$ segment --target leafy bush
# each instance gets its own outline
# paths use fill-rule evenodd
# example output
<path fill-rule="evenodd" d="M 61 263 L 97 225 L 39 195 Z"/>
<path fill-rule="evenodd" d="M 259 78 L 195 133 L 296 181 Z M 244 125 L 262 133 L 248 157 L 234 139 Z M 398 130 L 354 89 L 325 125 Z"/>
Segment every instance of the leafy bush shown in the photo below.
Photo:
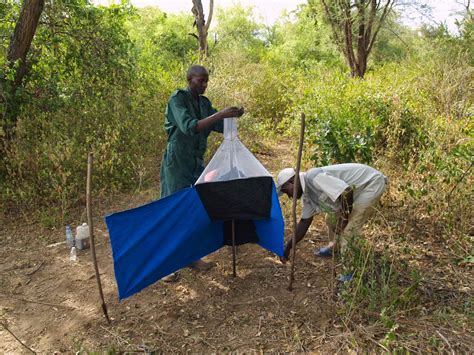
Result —
<path fill-rule="evenodd" d="M 98 7 L 58 2 L 44 9 L 49 22 L 38 28 L 33 50 L 42 53 L 35 61 L 23 91 L 14 140 L 8 144 L 3 166 L 2 198 L 7 201 L 45 206 L 59 206 L 62 216 L 67 214 L 68 209 L 84 199 L 85 177 L 88 151 L 93 151 L 95 155 L 94 187 L 99 191 L 123 190 L 137 188 L 146 176 L 144 162 L 151 152 L 160 152 L 165 133 L 157 127 L 161 125 L 166 99 L 174 85 L 169 73 L 160 77 L 160 68 L 152 72 L 146 71 L 135 55 L 134 45 L 125 29 L 125 21 L 133 14 L 127 6 Z M 63 27 L 64 31 L 57 31 L 57 26 Z"/>

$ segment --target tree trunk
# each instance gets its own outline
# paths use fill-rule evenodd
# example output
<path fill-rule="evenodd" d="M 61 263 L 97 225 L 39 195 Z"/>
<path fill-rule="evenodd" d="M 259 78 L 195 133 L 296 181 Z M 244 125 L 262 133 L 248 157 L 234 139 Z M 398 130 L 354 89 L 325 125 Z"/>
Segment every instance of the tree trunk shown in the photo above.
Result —
<path fill-rule="evenodd" d="M 11 39 L 7 54 L 7 59 L 10 69 L 16 68 L 14 79 L 11 81 L 6 78 L 0 78 L 5 88 L 5 111 L 2 124 L 4 135 L 4 143 L 12 140 L 19 110 L 20 103 L 17 97 L 17 90 L 22 84 L 24 78 L 28 72 L 28 67 L 26 58 L 31 46 L 45 2 L 44 0 L 24 0 L 22 8 Z"/>
<path fill-rule="evenodd" d="M 212 19 L 213 11 L 213 7 L 214 1 L 210 0 L 209 8 L 209 14 L 207 22 L 206 22 L 204 14 L 201 0 L 193 0 L 193 6 L 192 11 L 195 18 L 195 24 L 197 28 L 198 33 L 198 37 L 199 49 L 201 59 L 208 56 L 208 42 L 207 40 L 209 27 Z"/>
<path fill-rule="evenodd" d="M 392 9 L 397 0 L 358 0 L 354 1 L 328 0 L 319 0 L 323 7 L 327 20 L 331 26 L 332 31 L 332 35 L 343 55 L 351 72 L 351 77 L 356 77 L 363 78 L 367 69 L 367 62 L 374 43 L 381 26 Z"/>
<path fill-rule="evenodd" d="M 38 25 L 39 19 L 44 7 L 45 0 L 25 0 L 17 23 L 13 33 L 8 51 L 7 59 L 11 67 L 16 61 L 20 60 L 19 66 L 18 66 L 13 84 L 13 88 L 20 86 L 23 79 L 27 72 L 26 57 L 29 50 Z"/>

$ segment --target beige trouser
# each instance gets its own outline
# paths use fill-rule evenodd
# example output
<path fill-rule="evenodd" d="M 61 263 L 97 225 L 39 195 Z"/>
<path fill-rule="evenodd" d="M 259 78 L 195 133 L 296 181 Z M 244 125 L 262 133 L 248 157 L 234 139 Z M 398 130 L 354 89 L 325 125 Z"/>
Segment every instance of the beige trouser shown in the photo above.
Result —
<path fill-rule="evenodd" d="M 342 254 L 346 251 L 349 240 L 354 236 L 360 235 L 363 226 L 377 210 L 377 205 L 386 186 L 386 181 L 374 181 L 374 185 L 378 185 L 376 189 L 377 191 L 373 198 L 368 201 L 366 199 L 363 203 L 359 203 L 356 198 L 353 204 L 353 208 L 349 218 L 348 223 L 339 237 L 339 243 L 341 254 Z M 334 214 L 327 214 L 325 219 L 328 230 L 328 234 L 331 247 L 336 241 L 336 232 L 335 234 L 337 218 Z"/>

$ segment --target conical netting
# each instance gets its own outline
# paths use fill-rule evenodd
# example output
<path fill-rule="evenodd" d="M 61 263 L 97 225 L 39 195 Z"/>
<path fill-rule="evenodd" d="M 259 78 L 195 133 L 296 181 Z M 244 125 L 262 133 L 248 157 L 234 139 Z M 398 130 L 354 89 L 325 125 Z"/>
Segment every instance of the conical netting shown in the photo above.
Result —
<path fill-rule="evenodd" d="M 215 182 L 266 176 L 271 178 L 271 175 L 265 168 L 246 147 L 242 144 L 237 135 L 237 118 L 228 118 L 224 120 L 224 140 L 223 142 L 197 181 L 196 185 L 204 183 Z"/>
<path fill-rule="evenodd" d="M 237 134 L 237 118 L 229 118 L 224 120 L 224 140 L 196 183 L 196 188 L 203 203 L 211 219 L 230 220 L 245 220 L 264 219 L 269 217 L 271 208 L 272 191 L 273 181 L 272 176 L 244 145 L 239 140 Z"/>

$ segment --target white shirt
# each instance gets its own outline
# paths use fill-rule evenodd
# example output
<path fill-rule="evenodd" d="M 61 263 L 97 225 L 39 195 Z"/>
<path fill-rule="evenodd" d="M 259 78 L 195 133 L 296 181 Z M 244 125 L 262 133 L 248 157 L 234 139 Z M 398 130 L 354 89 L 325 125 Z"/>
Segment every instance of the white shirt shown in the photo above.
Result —
<path fill-rule="evenodd" d="M 303 206 L 301 218 L 305 219 L 321 212 L 326 212 L 337 211 L 341 209 L 340 195 L 349 187 L 354 188 L 354 203 L 366 203 L 375 197 L 375 192 L 371 193 L 372 190 L 366 188 L 372 181 L 377 180 L 385 181 L 385 177 L 382 173 L 371 167 L 363 164 L 349 163 L 351 164 L 341 164 L 312 169 L 307 172 L 302 174 L 303 184 L 303 193 L 302 200 Z M 367 191 L 363 192 L 365 187 Z"/>

